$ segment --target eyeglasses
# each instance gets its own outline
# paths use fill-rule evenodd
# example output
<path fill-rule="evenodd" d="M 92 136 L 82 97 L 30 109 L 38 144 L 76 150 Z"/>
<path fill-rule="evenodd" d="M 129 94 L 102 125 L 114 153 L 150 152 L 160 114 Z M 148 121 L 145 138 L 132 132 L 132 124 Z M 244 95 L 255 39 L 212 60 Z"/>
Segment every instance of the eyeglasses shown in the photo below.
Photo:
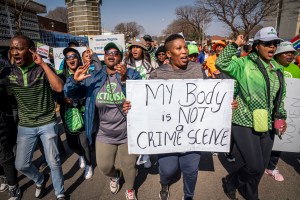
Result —
<path fill-rule="evenodd" d="M 167 54 L 164 53 L 158 53 L 158 56 L 163 56 Z"/>
<path fill-rule="evenodd" d="M 75 54 L 70 54 L 72 55 L 67 55 L 65 56 L 66 60 L 78 58 L 79 57 Z"/>
<path fill-rule="evenodd" d="M 106 50 L 105 53 L 105 55 L 109 55 L 116 56 L 120 55 L 120 52 L 118 51 L 112 51 Z"/>
<path fill-rule="evenodd" d="M 271 41 L 260 41 L 260 45 L 261 44 L 266 47 L 269 47 L 273 45 L 273 46 L 277 47 L 278 43 L 279 45 L 281 41 L 279 40 L 273 40 Z"/>

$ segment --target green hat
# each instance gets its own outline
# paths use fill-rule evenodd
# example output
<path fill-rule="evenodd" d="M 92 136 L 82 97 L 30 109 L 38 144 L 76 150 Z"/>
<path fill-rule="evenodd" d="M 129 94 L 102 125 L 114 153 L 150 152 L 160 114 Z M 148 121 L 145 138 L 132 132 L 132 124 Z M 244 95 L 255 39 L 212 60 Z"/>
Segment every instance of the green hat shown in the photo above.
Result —
<path fill-rule="evenodd" d="M 195 54 L 199 54 L 199 51 L 197 45 L 192 44 L 188 44 L 190 45 L 187 45 L 189 53 L 187 54 L 190 55 Z"/>

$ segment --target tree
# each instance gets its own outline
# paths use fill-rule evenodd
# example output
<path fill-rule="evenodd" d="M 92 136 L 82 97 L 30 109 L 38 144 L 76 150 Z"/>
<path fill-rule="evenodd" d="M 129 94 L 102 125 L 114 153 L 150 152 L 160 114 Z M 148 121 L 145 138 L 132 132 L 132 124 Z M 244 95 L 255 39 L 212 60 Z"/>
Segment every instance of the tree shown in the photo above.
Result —
<path fill-rule="evenodd" d="M 115 26 L 114 31 L 116 33 L 123 33 L 125 36 L 125 41 L 129 41 L 132 38 L 136 37 L 142 33 L 144 33 L 144 29 L 143 26 L 137 24 L 137 22 L 129 22 L 127 23 L 120 23 Z"/>
<path fill-rule="evenodd" d="M 12 11 L 15 18 L 16 31 L 16 35 L 22 35 L 21 29 L 22 27 L 21 28 L 22 18 L 23 14 L 26 7 L 31 0 L 24 0 L 20 1 L 20 0 L 17 2 L 17 0 L 14 0 L 14 9 Z"/>
<path fill-rule="evenodd" d="M 182 32 L 186 39 L 187 40 L 198 40 L 198 35 L 196 35 L 194 34 L 194 30 L 190 24 L 185 23 L 185 21 L 180 19 L 176 19 L 171 22 L 163 32 L 164 35 L 170 35 L 176 33 L 180 33 Z"/>
<path fill-rule="evenodd" d="M 50 10 L 46 16 L 48 18 L 58 21 L 65 23 L 68 23 L 67 9 L 64 7 L 57 7 L 53 10 Z"/>
<path fill-rule="evenodd" d="M 211 14 L 210 13 L 205 7 L 201 6 L 183 6 L 176 8 L 175 14 L 176 12 L 177 19 L 180 23 L 187 25 L 191 31 L 189 35 L 195 38 L 194 39 L 194 40 L 198 40 L 199 42 L 205 38 L 203 38 L 204 34 L 204 27 L 211 22 L 212 18 Z"/>
<path fill-rule="evenodd" d="M 248 39 L 250 34 L 253 29 L 257 26 L 265 19 L 270 16 L 276 16 L 277 4 L 278 0 L 197 0 L 197 5 L 200 7 L 205 7 L 209 12 L 215 16 L 222 22 L 229 26 L 231 30 L 234 37 L 240 34 L 241 30 L 244 34 L 246 39 Z"/>

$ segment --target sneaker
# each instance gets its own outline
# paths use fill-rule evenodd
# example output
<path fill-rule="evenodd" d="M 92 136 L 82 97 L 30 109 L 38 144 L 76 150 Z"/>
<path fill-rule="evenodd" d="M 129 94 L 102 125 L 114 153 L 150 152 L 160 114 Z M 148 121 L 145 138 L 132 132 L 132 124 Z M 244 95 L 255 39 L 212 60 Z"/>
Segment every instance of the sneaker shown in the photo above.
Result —
<path fill-rule="evenodd" d="M 83 169 L 84 168 L 86 167 L 86 164 L 83 156 L 80 156 L 79 159 L 79 167 Z"/>
<path fill-rule="evenodd" d="M 5 192 L 8 188 L 7 180 L 5 176 L 0 176 L 0 192 Z"/>
<path fill-rule="evenodd" d="M 226 177 L 222 178 L 222 184 L 224 192 L 229 199 L 232 200 L 237 200 L 236 195 L 236 190 L 234 190 L 228 191 L 227 186 L 228 182 Z"/>
<path fill-rule="evenodd" d="M 93 167 L 90 165 L 86 165 L 85 170 L 85 179 L 90 179 L 93 175 Z"/>
<path fill-rule="evenodd" d="M 120 188 L 120 180 L 122 176 L 122 171 L 120 170 L 118 170 L 118 176 L 114 178 L 110 178 L 110 190 L 112 194 L 117 194 Z"/>
<path fill-rule="evenodd" d="M 144 168 L 148 169 L 151 168 L 152 164 L 150 158 L 150 156 L 148 155 L 143 155 L 144 167 Z"/>
<path fill-rule="evenodd" d="M 46 184 L 49 178 L 49 175 L 48 174 L 44 174 L 44 180 L 41 186 L 36 186 L 35 197 L 38 198 L 42 198 L 44 194 L 45 190 Z"/>
<path fill-rule="evenodd" d="M 169 189 L 168 185 L 161 184 L 161 190 L 159 194 L 159 196 L 160 200 L 168 200 L 169 198 Z"/>
<path fill-rule="evenodd" d="M 66 198 L 64 194 L 61 194 L 57 196 L 57 200 L 65 200 Z"/>
<path fill-rule="evenodd" d="M 15 187 L 9 188 L 9 199 L 7 200 L 20 200 L 21 198 L 21 191 L 19 187 L 17 186 L 13 186 Z"/>
<path fill-rule="evenodd" d="M 273 170 L 266 169 L 265 172 L 265 174 L 267 174 L 271 176 L 277 181 L 282 182 L 280 181 L 284 181 L 284 178 L 282 174 L 280 174 L 279 170 L 276 168 Z"/>
<path fill-rule="evenodd" d="M 132 190 L 126 190 L 125 194 L 126 200 L 137 200 L 137 199 L 135 195 L 135 190 L 131 189 Z"/>
<path fill-rule="evenodd" d="M 232 157 L 234 156 L 230 153 L 224 153 L 225 156 L 227 161 L 231 163 L 234 163 L 235 161 L 235 157 Z"/>

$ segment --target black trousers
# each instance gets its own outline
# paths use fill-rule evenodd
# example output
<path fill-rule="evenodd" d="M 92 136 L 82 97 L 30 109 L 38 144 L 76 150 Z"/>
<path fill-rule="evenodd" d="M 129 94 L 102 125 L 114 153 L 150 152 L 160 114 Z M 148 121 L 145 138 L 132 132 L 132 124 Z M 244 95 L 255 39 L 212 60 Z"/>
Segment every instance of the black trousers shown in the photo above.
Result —
<path fill-rule="evenodd" d="M 91 153 L 90 148 L 87 137 L 86 138 L 86 133 L 83 128 L 83 130 L 80 133 L 75 135 L 68 131 L 68 130 L 65 123 L 64 116 L 66 110 L 66 106 L 62 104 L 61 103 L 60 109 L 60 113 L 64 127 L 66 135 L 66 138 L 68 145 L 72 151 L 80 156 L 83 156 L 85 161 L 87 165 L 91 165 Z"/>
<path fill-rule="evenodd" d="M 274 170 L 276 167 L 278 163 L 279 159 L 281 155 L 281 151 L 272 151 L 269 163 L 267 169 L 272 170 Z"/>
<path fill-rule="evenodd" d="M 12 114 L 8 115 L 9 114 L 0 111 L 0 164 L 3 168 L 4 173 L 7 179 L 7 182 L 9 186 L 13 186 L 17 184 L 17 172 L 14 165 L 15 157 L 13 152 L 13 148 L 16 143 L 16 139 L 17 127 L 14 121 L 13 115 Z"/>
<path fill-rule="evenodd" d="M 242 196 L 248 200 L 258 200 L 258 186 L 262 176 L 263 176 L 265 168 L 267 168 L 273 144 L 274 136 L 273 134 L 268 132 L 264 133 L 260 133 L 256 132 L 251 128 L 233 125 L 232 130 L 233 138 L 238 150 L 243 158 L 244 165 L 236 171 L 231 173 L 227 177 L 228 183 L 227 188 L 229 191 L 233 190 L 238 189 Z"/>

